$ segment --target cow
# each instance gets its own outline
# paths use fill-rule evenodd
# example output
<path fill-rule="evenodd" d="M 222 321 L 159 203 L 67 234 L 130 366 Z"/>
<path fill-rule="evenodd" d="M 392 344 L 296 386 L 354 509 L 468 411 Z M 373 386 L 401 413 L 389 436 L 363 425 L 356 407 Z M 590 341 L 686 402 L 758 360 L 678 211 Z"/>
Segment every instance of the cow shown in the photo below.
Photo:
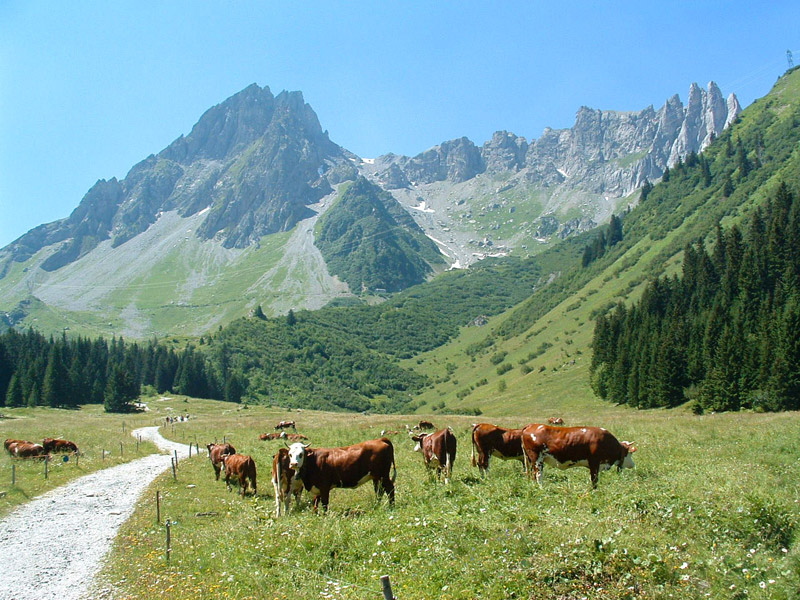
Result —
<path fill-rule="evenodd" d="M 312 448 L 300 442 L 292 444 L 289 448 L 290 467 L 296 471 L 296 476 L 302 483 L 305 489 L 311 492 L 313 499 L 313 507 L 316 512 L 321 501 L 323 511 L 327 511 L 331 488 L 355 488 L 372 479 L 376 495 L 380 497 L 384 493 L 388 496 L 390 504 L 394 504 L 395 492 L 396 469 L 393 446 L 388 437 L 366 441 L 346 447 L 324 448 Z M 390 466 L 393 472 L 390 478 Z"/>
<path fill-rule="evenodd" d="M 230 443 L 216 444 L 212 443 L 207 445 L 208 454 L 214 470 L 216 479 L 218 481 L 220 477 L 220 470 L 222 466 L 222 456 L 235 454 L 236 452 L 235 448 Z"/>
<path fill-rule="evenodd" d="M 422 453 L 427 468 L 436 470 L 437 479 L 444 473 L 445 484 L 449 483 L 456 455 L 456 438 L 451 428 L 444 428 L 432 434 L 424 433 L 410 437 L 416 444 L 414 451 Z"/>
<path fill-rule="evenodd" d="M 599 472 L 616 466 L 618 470 L 635 467 L 630 455 L 637 450 L 630 442 L 620 442 L 606 429 L 599 427 L 561 427 L 538 424 L 531 424 L 524 428 L 522 434 L 522 444 L 526 462 L 533 466 L 533 475 L 540 484 L 544 464 L 564 469 L 577 466 L 589 467 L 592 487 L 596 489 Z"/>
<path fill-rule="evenodd" d="M 505 460 L 513 459 L 521 461 L 524 466 L 524 459 L 522 445 L 522 429 L 507 429 L 487 423 L 473 424 L 472 437 L 472 448 L 471 461 L 473 466 L 478 466 L 482 478 L 488 473 L 490 460 L 492 456 Z"/>
<path fill-rule="evenodd" d="M 225 454 L 221 456 L 222 467 L 225 471 L 225 481 L 228 491 L 231 491 L 230 478 L 238 479 L 243 499 L 247 489 L 247 484 L 248 480 L 254 496 L 257 494 L 257 479 L 256 466 L 254 460 L 249 455 L 235 454 Z"/>
<path fill-rule="evenodd" d="M 281 421 L 275 426 L 275 430 L 287 429 L 290 428 L 295 430 L 296 432 L 296 426 L 295 421 Z"/>
<path fill-rule="evenodd" d="M 385 430 L 385 429 L 381 431 L 381 436 L 392 436 L 397 435 L 400 433 L 396 430 Z"/>
<path fill-rule="evenodd" d="M 24 440 L 12 439 L 6 439 L 4 442 L 4 446 L 6 450 L 9 454 L 14 455 L 14 450 L 16 445 L 21 443 L 26 444 L 32 443 Z"/>
<path fill-rule="evenodd" d="M 417 429 L 424 430 L 434 430 L 435 428 L 434 424 L 429 421 L 422 420 L 421 419 L 415 428 Z"/>
<path fill-rule="evenodd" d="M 12 452 L 13 456 L 20 458 L 46 458 L 46 453 L 43 446 L 39 444 L 27 442 L 18 442 L 12 445 L 14 450 Z"/>
<path fill-rule="evenodd" d="M 272 482 L 275 491 L 276 511 L 276 516 L 281 516 L 281 506 L 284 506 L 283 514 L 288 514 L 292 494 L 295 496 L 295 504 L 299 503 L 301 494 L 303 489 L 303 482 L 295 477 L 296 471 L 290 467 L 289 447 L 280 449 L 273 457 L 272 470 Z"/>
<path fill-rule="evenodd" d="M 303 441 L 307 441 L 309 438 L 303 434 L 295 433 L 286 434 L 285 432 L 281 432 L 280 437 L 288 440 L 293 443 Z"/>
<path fill-rule="evenodd" d="M 56 452 L 54 453 L 63 452 L 79 453 L 77 445 L 71 441 L 60 439 L 46 438 L 41 441 L 46 453 Z"/>
<path fill-rule="evenodd" d="M 265 433 L 261 434 L 258 436 L 260 440 L 265 441 L 273 440 L 281 438 L 284 432 L 279 433 L 275 432 L 276 433 Z"/>
<path fill-rule="evenodd" d="M 564 421 L 563 418 L 559 417 L 552 417 L 548 418 L 548 423 L 552 425 L 564 425 Z"/>

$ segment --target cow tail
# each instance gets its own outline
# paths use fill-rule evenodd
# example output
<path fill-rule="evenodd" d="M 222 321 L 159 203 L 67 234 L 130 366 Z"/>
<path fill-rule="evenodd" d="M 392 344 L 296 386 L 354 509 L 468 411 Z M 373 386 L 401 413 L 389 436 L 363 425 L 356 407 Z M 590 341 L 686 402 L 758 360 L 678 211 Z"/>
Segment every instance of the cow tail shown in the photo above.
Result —
<path fill-rule="evenodd" d="M 393 485 L 395 485 L 394 484 L 396 480 L 396 474 L 397 474 L 396 470 L 396 466 L 394 456 L 393 454 L 392 459 L 392 469 L 393 467 L 392 475 L 390 479 Z"/>
<path fill-rule="evenodd" d="M 478 425 L 474 425 L 472 431 L 471 439 L 472 443 L 471 458 L 471 463 L 472 467 L 476 467 L 477 465 L 475 452 L 476 452 L 475 429 Z"/>

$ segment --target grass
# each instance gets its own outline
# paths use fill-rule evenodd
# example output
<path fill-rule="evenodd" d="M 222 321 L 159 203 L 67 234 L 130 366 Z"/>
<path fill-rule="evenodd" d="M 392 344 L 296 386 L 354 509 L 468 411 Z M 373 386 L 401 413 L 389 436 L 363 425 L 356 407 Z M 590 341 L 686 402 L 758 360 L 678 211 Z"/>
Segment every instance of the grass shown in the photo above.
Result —
<path fill-rule="evenodd" d="M 224 436 L 241 452 L 253 455 L 259 470 L 259 495 L 242 498 L 215 480 L 207 459 L 200 457 L 181 462 L 177 483 L 166 473 L 152 485 L 130 520 L 123 527 L 98 585 L 113 588 L 119 598 L 355 598 L 380 597 L 379 576 L 389 574 L 397 598 L 796 598 L 800 583 L 800 552 L 796 540 L 800 471 L 795 449 L 800 442 L 797 414 L 724 414 L 696 417 L 685 411 L 595 411 L 590 421 L 638 443 L 637 470 L 602 473 L 597 491 L 590 491 L 587 469 L 559 472 L 546 467 L 541 488 L 522 476 L 519 463 L 493 461 L 491 475 L 483 481 L 469 464 L 469 430 L 474 418 L 431 415 L 437 426 L 452 425 L 460 443 L 451 486 L 432 481 L 404 433 L 393 438 L 398 472 L 396 506 L 375 503 L 371 486 L 333 491 L 328 515 L 314 515 L 306 501 L 287 516 L 275 519 L 273 493 L 269 478 L 270 458 L 282 442 L 261 442 L 256 437 L 282 418 L 293 417 L 315 446 L 343 445 L 378 436 L 382 428 L 400 430 L 418 418 L 304 412 L 290 413 L 259 407 L 235 410 L 224 407 L 180 426 L 182 436 L 203 442 Z M 155 524 L 154 491 L 162 493 L 162 514 L 172 522 L 172 557 L 166 565 L 164 527 Z M 487 420 L 517 426 L 562 411 L 555 401 L 547 412 Z"/>

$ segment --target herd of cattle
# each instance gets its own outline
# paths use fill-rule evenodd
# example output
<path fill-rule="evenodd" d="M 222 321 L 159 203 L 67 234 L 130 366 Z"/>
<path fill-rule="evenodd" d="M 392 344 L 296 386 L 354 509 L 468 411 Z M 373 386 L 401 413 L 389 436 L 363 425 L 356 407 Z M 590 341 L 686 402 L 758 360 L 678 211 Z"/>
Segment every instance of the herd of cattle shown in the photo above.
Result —
<path fill-rule="evenodd" d="M 40 443 L 36 443 L 23 440 L 7 439 L 4 442 L 4 446 L 7 452 L 12 456 L 18 458 L 39 458 L 44 459 L 48 454 L 60 452 L 79 453 L 77 445 L 73 442 L 66 440 L 54 438 L 46 438 Z"/>
<path fill-rule="evenodd" d="M 344 447 L 313 448 L 299 440 L 307 440 L 300 434 L 286 434 L 285 428 L 296 429 L 294 421 L 281 421 L 276 428 L 282 432 L 259 435 L 260 440 L 283 439 L 285 444 L 272 458 L 272 475 L 277 515 L 288 513 L 292 495 L 298 504 L 303 488 L 311 493 L 315 512 L 321 502 L 324 511 L 328 508 L 330 492 L 333 488 L 354 488 L 372 481 L 377 496 L 387 495 L 390 503 L 394 503 L 396 472 L 393 444 L 387 436 Z M 637 449 L 632 443 L 619 440 L 603 427 L 564 427 L 562 418 L 550 418 L 547 425 L 535 423 L 519 429 L 507 429 L 483 422 L 472 426 L 472 465 L 477 466 L 482 477 L 487 475 L 491 458 L 521 460 L 525 472 L 541 484 L 543 468 L 545 464 L 561 469 L 582 466 L 589 469 L 592 487 L 596 487 L 599 472 L 616 466 L 618 470 L 634 467 L 631 455 Z M 413 451 L 421 452 L 426 466 L 449 483 L 456 456 L 457 441 L 453 430 L 448 427 L 431 433 L 421 431 L 436 429 L 431 422 L 421 421 L 413 428 L 406 427 L 411 440 L 417 443 Z M 238 454 L 232 444 L 207 444 L 208 454 L 218 481 L 223 470 L 226 484 L 231 489 L 230 480 L 238 480 L 242 496 L 246 494 L 248 482 L 254 495 L 257 491 L 255 462 L 250 456 Z M 393 435 L 399 432 L 383 430 L 382 435 Z"/>

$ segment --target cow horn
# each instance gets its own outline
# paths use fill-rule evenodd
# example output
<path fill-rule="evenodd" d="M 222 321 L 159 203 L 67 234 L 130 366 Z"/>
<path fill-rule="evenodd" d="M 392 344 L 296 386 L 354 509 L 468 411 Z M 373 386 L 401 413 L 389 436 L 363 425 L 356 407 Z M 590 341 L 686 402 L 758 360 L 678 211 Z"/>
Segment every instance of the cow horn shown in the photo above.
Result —
<path fill-rule="evenodd" d="M 308 444 L 302 444 L 305 449 L 306 447 L 306 449 L 310 447 L 311 444 L 310 443 Z"/>

